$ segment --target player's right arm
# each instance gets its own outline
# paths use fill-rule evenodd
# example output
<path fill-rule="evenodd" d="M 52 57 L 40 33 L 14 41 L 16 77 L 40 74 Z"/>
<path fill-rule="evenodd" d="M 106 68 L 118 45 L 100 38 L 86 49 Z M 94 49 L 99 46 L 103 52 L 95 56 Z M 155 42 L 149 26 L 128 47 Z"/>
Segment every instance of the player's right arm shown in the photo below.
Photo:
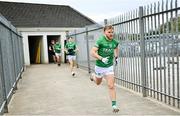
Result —
<path fill-rule="evenodd" d="M 49 46 L 49 50 L 52 51 L 51 46 Z"/>
<path fill-rule="evenodd" d="M 98 50 L 100 46 L 101 42 L 101 40 L 99 38 L 98 41 L 97 39 L 93 48 L 92 48 L 90 52 L 91 56 L 99 60 L 102 60 L 102 57 L 98 54 Z"/>
<path fill-rule="evenodd" d="M 93 57 L 99 60 L 102 60 L 102 58 L 99 54 L 98 56 L 97 50 L 98 52 L 98 48 L 97 47 L 93 47 L 91 50 L 91 52 L 90 52 L 92 57 Z"/>

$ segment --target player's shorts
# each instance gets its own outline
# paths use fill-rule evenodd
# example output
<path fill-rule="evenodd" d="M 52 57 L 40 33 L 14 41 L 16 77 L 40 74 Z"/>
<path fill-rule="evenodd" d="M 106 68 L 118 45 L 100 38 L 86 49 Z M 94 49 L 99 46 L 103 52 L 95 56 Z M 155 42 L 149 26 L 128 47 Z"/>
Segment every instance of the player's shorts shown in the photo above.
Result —
<path fill-rule="evenodd" d="M 97 78 L 101 78 L 107 75 L 114 74 L 113 66 L 107 67 L 108 68 L 104 67 L 106 68 L 103 67 L 95 66 L 95 74 Z"/>
<path fill-rule="evenodd" d="M 75 61 L 76 60 L 76 56 L 74 55 L 68 55 L 67 57 L 69 61 L 74 60 Z"/>
<path fill-rule="evenodd" d="M 55 53 L 56 56 L 61 56 L 61 53 Z"/>
<path fill-rule="evenodd" d="M 55 52 L 51 51 L 49 52 L 51 56 L 54 56 L 55 54 Z"/>

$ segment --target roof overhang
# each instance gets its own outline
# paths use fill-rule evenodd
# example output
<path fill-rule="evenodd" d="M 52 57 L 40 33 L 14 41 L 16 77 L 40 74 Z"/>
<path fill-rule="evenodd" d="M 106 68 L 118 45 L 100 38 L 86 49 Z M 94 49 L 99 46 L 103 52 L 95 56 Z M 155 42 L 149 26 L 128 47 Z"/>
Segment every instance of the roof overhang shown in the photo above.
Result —
<path fill-rule="evenodd" d="M 34 27 L 30 28 L 24 27 L 16 27 L 19 32 L 61 32 L 72 31 L 77 29 L 81 29 L 79 28 L 62 28 L 64 27 L 60 28 L 56 28 L 42 27 Z"/>

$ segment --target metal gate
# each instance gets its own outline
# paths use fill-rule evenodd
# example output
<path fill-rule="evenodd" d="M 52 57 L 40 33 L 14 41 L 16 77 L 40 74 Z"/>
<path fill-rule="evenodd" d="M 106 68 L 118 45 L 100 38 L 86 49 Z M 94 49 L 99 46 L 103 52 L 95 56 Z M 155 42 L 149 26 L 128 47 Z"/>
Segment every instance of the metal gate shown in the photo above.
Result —
<path fill-rule="evenodd" d="M 179 76 L 180 68 L 179 70 L 180 65 L 179 61 L 180 61 L 180 17 L 179 13 L 180 9 L 179 0 L 173 0 L 169 1 L 167 0 L 141 7 L 132 11 L 110 19 L 104 21 L 105 23 L 106 24 L 100 23 L 95 25 L 88 26 L 80 30 L 76 30 L 69 34 L 76 39 L 79 48 L 84 48 L 78 55 L 78 60 L 79 66 L 85 67 L 90 72 L 94 69 L 95 59 L 92 58 L 89 53 L 90 50 L 95 43 L 96 39 L 98 39 L 99 35 L 103 34 L 102 29 L 104 25 L 109 24 L 114 26 L 115 38 L 120 42 L 119 47 L 120 50 L 119 55 L 119 61 L 117 66 L 115 67 L 116 83 L 129 89 L 131 89 L 142 94 L 145 97 L 149 96 L 167 104 L 180 108 L 180 74 Z"/>

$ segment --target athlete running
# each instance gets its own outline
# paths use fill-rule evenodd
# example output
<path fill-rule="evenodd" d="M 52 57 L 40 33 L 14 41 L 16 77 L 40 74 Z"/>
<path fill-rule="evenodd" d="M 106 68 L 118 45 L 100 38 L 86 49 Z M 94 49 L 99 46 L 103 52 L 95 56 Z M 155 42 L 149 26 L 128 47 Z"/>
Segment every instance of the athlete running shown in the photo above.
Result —
<path fill-rule="evenodd" d="M 115 81 L 115 77 L 113 67 L 113 65 L 114 57 L 117 61 L 118 53 L 118 42 L 114 39 L 113 34 L 114 34 L 114 30 L 113 26 L 109 25 L 104 27 L 104 35 L 98 38 L 98 39 L 95 44 L 95 46 L 91 49 L 91 53 L 92 57 L 96 58 L 95 73 L 91 74 L 90 79 L 90 80 L 95 82 L 97 85 L 101 84 L 103 76 L 106 79 L 109 91 L 109 94 L 112 102 L 112 106 L 113 112 L 118 112 L 119 110 L 116 104 L 116 98 Z"/>

